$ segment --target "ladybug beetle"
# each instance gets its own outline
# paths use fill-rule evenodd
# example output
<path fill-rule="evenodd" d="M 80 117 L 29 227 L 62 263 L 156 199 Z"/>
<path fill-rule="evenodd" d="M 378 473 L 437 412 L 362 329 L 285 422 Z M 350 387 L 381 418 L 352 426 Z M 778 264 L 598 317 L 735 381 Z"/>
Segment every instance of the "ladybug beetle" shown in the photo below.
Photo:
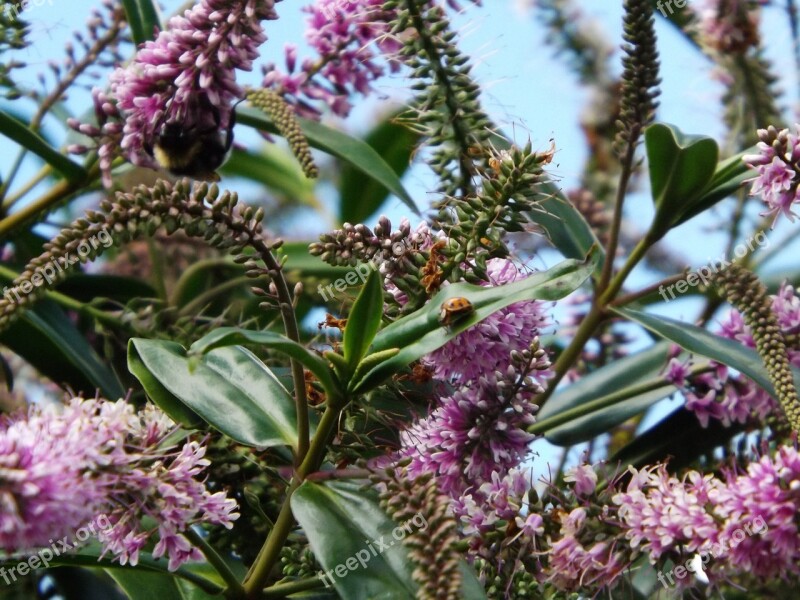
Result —
<path fill-rule="evenodd" d="M 456 321 L 472 313 L 475 310 L 472 304 L 467 298 L 461 297 L 454 297 L 448 299 L 441 304 L 440 321 L 445 326 L 450 325 Z"/>

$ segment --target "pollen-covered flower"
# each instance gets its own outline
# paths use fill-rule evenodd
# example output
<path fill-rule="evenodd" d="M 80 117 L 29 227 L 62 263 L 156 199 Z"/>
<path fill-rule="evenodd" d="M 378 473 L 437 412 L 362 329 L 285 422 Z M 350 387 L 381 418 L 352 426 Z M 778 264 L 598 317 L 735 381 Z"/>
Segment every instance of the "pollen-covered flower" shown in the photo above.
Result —
<path fill-rule="evenodd" d="M 156 533 L 158 541 L 153 552 L 154 557 L 168 556 L 171 571 L 187 560 L 200 557 L 182 533 L 192 525 L 205 522 L 230 527 L 236 518 L 236 502 L 221 491 L 212 494 L 198 478 L 209 463 L 204 457 L 205 446 L 193 441 L 178 446 L 165 443 L 165 439 L 176 427 L 161 411 L 150 406 L 137 413 L 129 403 L 75 398 L 61 409 L 33 407 L 25 414 L 4 420 L 0 434 L 0 550 L 14 552 L 48 546 L 52 539 L 73 536 L 77 530 L 101 515 L 109 526 L 97 533 L 105 553 L 110 552 L 123 564 L 136 564 L 141 550 Z M 156 523 L 154 528 L 143 523 Z"/>
<path fill-rule="evenodd" d="M 477 324 L 467 329 L 441 348 L 427 355 L 424 360 L 433 368 L 434 376 L 439 379 L 461 383 L 475 380 L 482 375 L 505 369 L 510 363 L 511 351 L 523 351 L 548 323 L 544 302 L 530 300 L 512 304 L 496 312 Z M 496 286 L 523 279 L 527 276 L 511 260 L 498 258 L 487 261 L 488 286 Z M 548 374 L 542 370 L 538 375 L 542 382 Z"/>
<path fill-rule="evenodd" d="M 777 130 L 773 125 L 765 129 L 759 129 L 757 133 L 760 140 L 757 145 L 758 153 L 744 156 L 743 161 L 758 172 L 758 176 L 752 179 L 751 195 L 760 195 L 769 208 L 764 214 L 773 216 L 773 228 L 780 215 L 785 215 L 792 222 L 795 216 L 791 207 L 799 201 L 798 186 L 800 179 L 800 126 L 795 124 L 796 134 L 790 133 L 788 129 Z"/>

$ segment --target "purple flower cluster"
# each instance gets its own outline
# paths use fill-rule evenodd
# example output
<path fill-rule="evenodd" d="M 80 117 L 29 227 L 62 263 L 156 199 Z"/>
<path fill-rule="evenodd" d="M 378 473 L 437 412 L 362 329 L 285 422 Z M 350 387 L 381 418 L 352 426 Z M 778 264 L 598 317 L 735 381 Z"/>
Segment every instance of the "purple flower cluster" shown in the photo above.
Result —
<path fill-rule="evenodd" d="M 703 45 L 725 54 L 746 52 L 750 48 L 756 46 L 759 40 L 758 29 L 760 18 L 759 4 L 765 3 L 751 0 L 705 0 L 697 11 L 697 28 Z"/>
<path fill-rule="evenodd" d="M 298 67 L 297 46 L 290 44 L 285 47 L 285 72 L 271 63 L 265 67 L 264 87 L 272 89 L 295 107 L 298 114 L 310 118 L 318 118 L 321 112 L 319 104 L 326 106 L 332 113 L 343 117 L 348 115 L 352 107 L 349 97 L 356 92 L 366 96 L 372 91 L 372 84 L 388 72 L 396 72 L 401 66 L 399 52 L 403 44 L 391 30 L 396 14 L 394 10 L 383 10 L 384 0 L 319 0 L 303 9 L 308 14 L 305 38 L 318 56 L 314 59 L 306 58 Z M 462 8 L 453 0 L 447 0 L 447 5 L 454 10 Z M 438 1 L 432 0 L 428 5 L 437 5 Z"/>
<path fill-rule="evenodd" d="M 146 149 L 154 140 L 160 127 L 168 123 L 179 123 L 182 130 L 208 131 L 227 128 L 230 124 L 233 101 L 242 97 L 242 91 L 235 81 L 235 70 L 251 70 L 260 45 L 267 39 L 260 21 L 277 18 L 272 0 L 202 0 L 181 16 L 174 16 L 168 21 L 166 29 L 159 32 L 155 40 L 143 44 L 130 64 L 116 69 L 110 77 L 110 96 L 94 91 L 96 112 L 101 123 L 98 129 L 71 121 L 74 128 L 97 139 L 106 183 L 110 181 L 108 170 L 111 160 L 121 151 L 135 165 L 151 167 L 155 166 Z M 124 117 L 124 126 L 120 132 L 120 117 Z"/>
<path fill-rule="evenodd" d="M 759 141 L 757 145 L 758 153 L 744 156 L 743 161 L 758 172 L 758 176 L 752 180 L 751 195 L 760 195 L 769 208 L 764 214 L 773 216 L 773 228 L 780 215 L 785 215 L 792 222 L 795 216 L 791 206 L 799 201 L 798 186 L 800 180 L 800 125 L 795 124 L 796 134 L 790 133 L 788 129 L 777 130 L 774 126 L 758 130 Z"/>
<path fill-rule="evenodd" d="M 726 427 L 734 422 L 745 423 L 753 419 L 762 421 L 772 412 L 780 409 L 775 400 L 750 379 L 743 375 L 733 373 L 724 364 L 712 363 L 714 370 L 690 377 L 690 365 L 674 358 L 670 361 L 665 377 L 682 391 L 686 399 L 686 408 L 694 412 L 705 428 L 711 419 L 721 420 Z M 772 309 L 784 334 L 800 334 L 800 299 L 791 285 L 783 284 L 772 300 Z M 749 348 L 755 348 L 755 342 L 739 311 L 733 310 L 721 324 L 720 336 L 742 343 Z M 792 366 L 800 367 L 800 352 L 790 348 L 788 352 Z"/>
<path fill-rule="evenodd" d="M 548 580 L 561 590 L 574 591 L 583 588 L 591 588 L 600 589 L 610 587 L 624 571 L 628 565 L 623 552 L 617 551 L 613 540 L 594 542 L 594 537 L 588 529 L 587 512 L 584 507 L 578 507 L 567 513 L 559 512 L 561 519 L 561 526 L 558 539 L 552 545 L 548 554 Z"/>
<path fill-rule="evenodd" d="M 226 497 L 225 492 L 210 493 L 198 478 L 209 463 L 204 457 L 205 447 L 196 442 L 187 442 L 181 446 L 165 445 L 165 439 L 176 427 L 161 411 L 150 406 L 137 413 L 129 403 L 75 398 L 60 410 L 31 407 L 27 414 L 5 419 L 0 435 L 0 548 L 9 552 L 28 550 L 49 545 L 50 540 L 69 536 L 101 514 L 113 525 L 98 535 L 105 553 L 111 553 L 123 564 L 137 564 L 140 551 L 157 531 L 158 541 L 153 552 L 153 557 L 168 556 L 170 571 L 201 555 L 182 534 L 196 523 L 209 523 L 230 527 L 237 517 L 235 501 Z"/>
<path fill-rule="evenodd" d="M 512 351 L 519 352 L 529 347 L 532 341 L 549 323 L 543 303 L 531 300 L 512 304 L 494 313 L 474 326 L 469 328 L 441 348 L 427 355 L 424 360 L 431 366 L 435 377 L 442 380 L 463 383 L 473 381 L 482 375 L 498 370 L 503 371 L 509 366 Z M 490 280 L 483 285 L 496 286 L 524 279 L 526 275 L 510 260 L 497 258 L 487 261 L 487 273 Z M 547 377 L 547 373 L 538 372 L 541 378 Z"/>
<path fill-rule="evenodd" d="M 706 567 L 709 578 L 722 577 L 723 573 L 737 572 L 765 580 L 776 577 L 788 578 L 800 574 L 800 536 L 797 531 L 800 520 L 800 455 L 795 447 L 784 446 L 779 448 L 775 456 L 764 456 L 749 464 L 745 472 L 725 471 L 724 479 L 691 471 L 681 479 L 669 475 L 663 464 L 641 470 L 630 469 L 632 477 L 626 489 L 613 497 L 624 534 L 634 548 L 640 547 L 654 563 L 667 554 L 690 556 L 695 553 L 713 556 L 716 560 Z"/>
<path fill-rule="evenodd" d="M 690 553 L 707 550 L 718 539 L 718 527 L 713 516 L 707 512 L 706 505 L 710 502 L 712 491 L 720 484 L 710 476 L 703 476 L 696 472 L 690 472 L 681 480 L 669 475 L 663 464 L 640 470 L 630 468 L 631 478 L 625 490 L 618 493 L 611 500 L 619 506 L 618 516 L 625 528 L 625 535 L 633 549 L 638 548 L 647 553 L 653 562 L 678 546 Z"/>
<path fill-rule="evenodd" d="M 295 107 L 299 114 L 313 118 L 320 114 L 314 103 L 321 102 L 337 115 L 346 116 L 352 107 L 348 97 L 355 92 L 367 95 L 370 91 L 372 82 L 383 76 L 387 67 L 393 71 L 399 69 L 399 62 L 381 57 L 394 55 L 401 45 L 389 35 L 392 15 L 382 10 L 383 0 L 321 0 L 302 9 L 309 14 L 307 21 L 306 40 L 319 56 L 316 60 L 305 59 L 297 70 L 297 48 L 293 45 L 287 45 L 285 53 L 286 72 L 282 72 L 272 64 L 265 68 L 264 86 L 274 90 Z"/>
<path fill-rule="evenodd" d="M 529 444 L 535 438 L 524 429 L 535 421 L 534 416 L 537 409 L 531 398 L 543 388 L 516 391 L 513 382 L 504 381 L 495 374 L 482 377 L 441 399 L 440 404 L 430 415 L 418 421 L 401 433 L 401 455 L 413 458 L 408 472 L 415 476 L 425 473 L 434 473 L 439 489 L 456 497 L 469 488 L 491 480 L 498 473 L 504 474 L 510 469 L 519 465 L 529 452 Z"/>

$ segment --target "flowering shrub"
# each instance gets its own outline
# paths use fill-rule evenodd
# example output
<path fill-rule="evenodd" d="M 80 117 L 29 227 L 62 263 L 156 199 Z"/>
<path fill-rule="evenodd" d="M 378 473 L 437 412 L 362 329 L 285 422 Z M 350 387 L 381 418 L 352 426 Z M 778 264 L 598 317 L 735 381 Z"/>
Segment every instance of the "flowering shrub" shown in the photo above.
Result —
<path fill-rule="evenodd" d="M 765 59 L 782 40 L 760 34 L 782 8 L 761 2 L 717 0 L 692 3 L 623 0 L 620 56 L 576 1 L 519 3 L 592 96 L 581 122 L 588 159 L 582 167 L 560 165 L 558 133 L 548 144 L 506 135 L 462 44 L 458 22 L 510 6 L 436 0 L 319 0 L 304 7 L 268 0 L 198 0 L 163 19 L 152 0 L 102 1 L 38 89 L 29 86 L 19 54 L 31 46 L 30 6 L 0 15 L 0 132 L 19 154 L 4 153 L 0 183 L 0 343 L 0 574 L 16 598 L 55 590 L 65 598 L 163 597 L 505 599 L 662 598 L 666 587 L 685 597 L 776 598 L 800 584 L 800 406 L 794 374 L 800 366 L 800 303 L 795 272 L 781 262 L 785 244 L 744 244 L 793 228 L 800 180 L 800 124 L 788 129 L 777 83 L 794 78 Z M 721 94 L 723 139 L 688 134 L 657 119 L 665 53 L 656 32 L 664 20 L 707 62 Z M 382 99 L 393 80 L 408 82 L 402 106 L 380 117 L 363 139 L 330 124 Z M 709 225 L 728 248 L 721 258 L 699 267 L 680 258 L 688 238 Z M 267 39 L 290 14 L 305 24 L 305 37 L 281 49 Z M 668 303 L 689 291 L 700 311 L 694 319 Z M 69 114 L 89 79 L 88 110 Z M 573 188 L 564 191 L 557 175 L 580 173 Z M 62 126 L 64 147 L 56 147 L 49 124 Z M 385 214 L 366 224 L 381 209 L 405 213 L 395 223 Z M 531 86 L 526 94 L 547 98 L 553 90 Z M 790 31 L 798 32 L 798 14 L 789 3 Z M 434 182 L 423 192 L 405 188 L 413 181 Z M 73 220 L 54 235 L 51 225 Z"/>

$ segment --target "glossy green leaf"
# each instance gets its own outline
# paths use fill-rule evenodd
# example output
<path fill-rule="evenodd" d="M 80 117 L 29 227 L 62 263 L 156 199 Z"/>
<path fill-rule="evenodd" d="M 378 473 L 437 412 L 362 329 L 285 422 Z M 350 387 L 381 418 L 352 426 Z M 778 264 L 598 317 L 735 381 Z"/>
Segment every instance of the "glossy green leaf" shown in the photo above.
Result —
<path fill-rule="evenodd" d="M 283 445 L 295 446 L 297 440 L 296 418 L 293 398 L 270 369 L 248 350 L 235 346 L 221 347 L 191 360 L 180 345 L 170 342 L 136 338 L 130 341 L 129 352 L 135 351 L 143 364 L 164 388 L 212 426 L 242 444 L 260 447 Z M 154 397 L 156 403 L 160 398 Z"/>
<path fill-rule="evenodd" d="M 299 123 L 311 146 L 337 157 L 349 163 L 364 175 L 375 180 L 388 189 L 416 214 L 420 214 L 412 198 L 405 189 L 395 172 L 375 150 L 365 142 L 317 122 L 300 118 Z M 237 122 L 271 133 L 279 134 L 273 123 L 258 110 L 245 108 L 237 110 Z"/>
<path fill-rule="evenodd" d="M 88 173 L 83 167 L 72 161 L 63 153 L 49 145 L 43 138 L 29 129 L 21 122 L 4 112 L 0 110 L 0 133 L 4 135 L 38 156 L 60 173 L 71 183 L 79 183 L 88 179 Z"/>
<path fill-rule="evenodd" d="M 175 395 L 170 392 L 149 369 L 142 360 L 133 339 L 128 341 L 127 365 L 130 373 L 140 382 L 148 397 L 168 415 L 172 420 L 188 429 L 197 429 L 201 427 L 204 421 L 201 417 L 187 406 Z M 183 352 L 182 346 L 173 342 L 169 342 L 177 353 Z"/>
<path fill-rule="evenodd" d="M 736 369 L 754 381 L 774 398 L 774 390 L 762 361 L 758 353 L 736 341 L 720 337 L 694 325 L 669 318 L 640 312 L 635 310 L 618 308 L 613 310 L 619 315 L 637 323 L 660 336 L 677 344 L 684 349 L 695 354 L 701 355 Z"/>
<path fill-rule="evenodd" d="M 152 600 L 156 598 L 160 600 L 219 600 L 220 596 L 207 593 L 191 583 L 173 576 L 167 573 L 161 573 L 140 569 L 109 569 L 108 573 L 126 594 L 130 600 Z"/>
<path fill-rule="evenodd" d="M 381 283 L 381 276 L 378 271 L 373 269 L 366 281 L 349 314 L 343 336 L 343 343 L 345 360 L 353 369 L 362 358 L 363 358 L 376 335 L 381 322 L 383 307 L 383 291 Z"/>
<path fill-rule="evenodd" d="M 690 210 L 694 202 L 706 188 L 713 176 L 717 165 L 719 150 L 715 141 L 709 137 L 684 135 L 680 130 L 671 125 L 656 123 L 645 129 L 645 144 L 647 152 L 651 191 L 656 209 L 652 230 L 656 237 L 660 237 L 672 227 Z"/>
<path fill-rule="evenodd" d="M 314 192 L 315 188 L 315 181 L 306 177 L 294 156 L 284 149 L 274 144 L 266 144 L 257 153 L 240 149 L 234 149 L 229 159 L 220 170 L 223 175 L 242 177 L 261 184 L 270 189 L 283 199 L 283 203 L 302 204 L 318 208 L 319 203 Z"/>
<path fill-rule="evenodd" d="M 500 286 L 490 287 L 477 286 L 462 282 L 449 285 L 438 293 L 421 309 L 396 321 L 377 334 L 370 352 L 378 352 L 392 348 L 400 348 L 399 353 L 367 372 L 364 378 L 350 387 L 356 393 L 367 391 L 416 360 L 442 346 L 461 332 L 499 310 L 513 303 L 526 300 L 559 300 L 579 287 L 594 271 L 598 254 L 594 252 L 588 261 L 566 260 L 546 271 L 532 274 L 526 279 Z M 444 301 L 456 297 L 467 297 L 474 307 L 474 312 L 447 328 L 439 322 L 441 307 Z"/>
<path fill-rule="evenodd" d="M 122 0 L 122 4 L 125 10 L 126 16 L 131 28 L 132 35 L 134 42 L 138 45 L 155 38 L 156 28 L 160 29 L 160 25 L 156 8 L 151 0 Z"/>
<path fill-rule="evenodd" d="M 364 178 L 363 173 L 349 163 L 345 163 L 340 170 L 340 193 L 339 216 L 340 222 L 363 223 L 381 207 L 390 192 L 388 188 L 374 179 Z M 403 175 L 409 167 L 414 149 L 419 139 L 419 135 L 407 127 L 394 121 L 396 115 L 391 115 L 382 121 L 379 125 L 369 132 L 364 141 L 382 157 L 399 178 Z"/>
<path fill-rule="evenodd" d="M 412 568 L 401 543 L 393 539 L 392 533 L 397 525 L 380 508 L 377 504 L 355 485 L 321 485 L 305 481 L 290 498 L 293 514 L 306 533 L 312 550 L 325 571 L 334 570 L 349 559 L 356 565 L 356 569 L 339 568 L 347 574 L 341 578 L 333 572 L 332 583 L 341 596 L 350 600 L 391 600 L 414 599 L 417 587 L 411 578 Z M 381 539 L 387 547 L 384 552 L 379 552 Z M 377 549 L 375 553 L 370 552 L 370 546 Z"/>
<path fill-rule="evenodd" d="M 123 565 L 107 556 L 101 559 L 102 547 L 96 540 L 89 540 L 75 553 L 63 553 L 51 560 L 50 565 L 60 567 L 78 567 L 104 571 L 120 582 L 126 593 L 130 595 L 139 575 L 150 575 L 155 577 L 144 577 L 140 580 L 143 589 L 153 590 L 151 582 L 160 581 L 166 591 L 163 596 L 157 593 L 150 596 L 129 596 L 133 598 L 175 598 L 205 600 L 220 592 L 225 586 L 219 574 L 206 562 L 194 562 L 183 565 L 173 572 L 168 571 L 168 561 L 161 559 L 154 559 L 147 550 L 151 545 L 141 552 L 137 566 Z M 244 567 L 232 558 L 225 561 L 236 575 L 244 575 Z M 182 596 L 168 596 L 173 590 L 185 594 Z"/>
<path fill-rule="evenodd" d="M 603 407 L 584 416 L 570 420 L 567 424 L 545 429 L 548 441 L 557 445 L 567 446 L 586 441 L 604 433 L 645 410 L 654 403 L 674 392 L 676 388 L 665 381 L 660 375 L 668 361 L 669 342 L 661 342 L 641 352 L 620 359 L 582 377 L 576 382 L 558 391 L 546 402 L 537 415 L 537 426 L 574 411 L 591 403 Z M 618 396 L 619 401 L 605 408 L 604 398 Z"/>
<path fill-rule="evenodd" d="M 564 257 L 579 260 L 586 256 L 592 247 L 599 248 L 599 242 L 583 216 L 561 193 L 556 187 L 549 183 L 544 183 L 542 192 L 548 195 L 540 203 L 540 210 L 531 211 L 527 213 L 532 222 L 536 223 L 543 228 L 545 234 L 553 245 L 561 252 Z M 602 259 L 603 251 L 597 250 Z M 602 264 L 602 260 L 598 260 L 598 265 Z"/>
<path fill-rule="evenodd" d="M 278 351 L 297 360 L 317 377 L 329 397 L 333 397 L 339 394 L 338 386 L 332 371 L 326 361 L 304 347 L 281 335 L 265 331 L 252 331 L 231 327 L 223 327 L 213 331 L 196 341 L 189 349 L 192 354 L 203 354 L 217 348 L 239 344 L 260 344 Z"/>
<path fill-rule="evenodd" d="M 756 147 L 752 147 L 719 163 L 712 178 L 699 198 L 693 202 L 690 209 L 685 212 L 675 224 L 677 226 L 701 213 L 739 190 L 748 179 L 755 176 L 755 171 L 746 165 L 742 159 L 744 155 L 756 153 Z"/>
<path fill-rule="evenodd" d="M 387 516 L 372 497 L 359 484 L 347 482 L 319 484 L 305 481 L 290 498 L 293 514 L 306 533 L 312 550 L 325 571 L 332 574 L 328 580 L 342 597 L 351 600 L 371 599 L 400 600 L 405 598 L 414 599 L 417 587 L 410 576 L 413 568 L 402 542 L 408 531 L 428 527 L 424 519 L 415 517 L 407 523 L 396 523 Z M 460 597 L 466 600 L 486 600 L 485 592 L 470 568 L 462 562 L 462 592 Z M 336 576 L 337 565 L 344 565 L 339 570 L 344 576 Z"/>
<path fill-rule="evenodd" d="M 30 310 L 25 311 L 11 326 L 0 334 L 0 342 L 29 362 L 43 374 L 58 384 L 67 384 L 77 392 L 85 392 L 90 396 L 99 388 L 103 396 L 111 400 L 117 400 L 125 395 L 125 391 L 115 374 L 98 355 L 72 321 L 56 304 L 49 301 L 40 301 Z"/>

